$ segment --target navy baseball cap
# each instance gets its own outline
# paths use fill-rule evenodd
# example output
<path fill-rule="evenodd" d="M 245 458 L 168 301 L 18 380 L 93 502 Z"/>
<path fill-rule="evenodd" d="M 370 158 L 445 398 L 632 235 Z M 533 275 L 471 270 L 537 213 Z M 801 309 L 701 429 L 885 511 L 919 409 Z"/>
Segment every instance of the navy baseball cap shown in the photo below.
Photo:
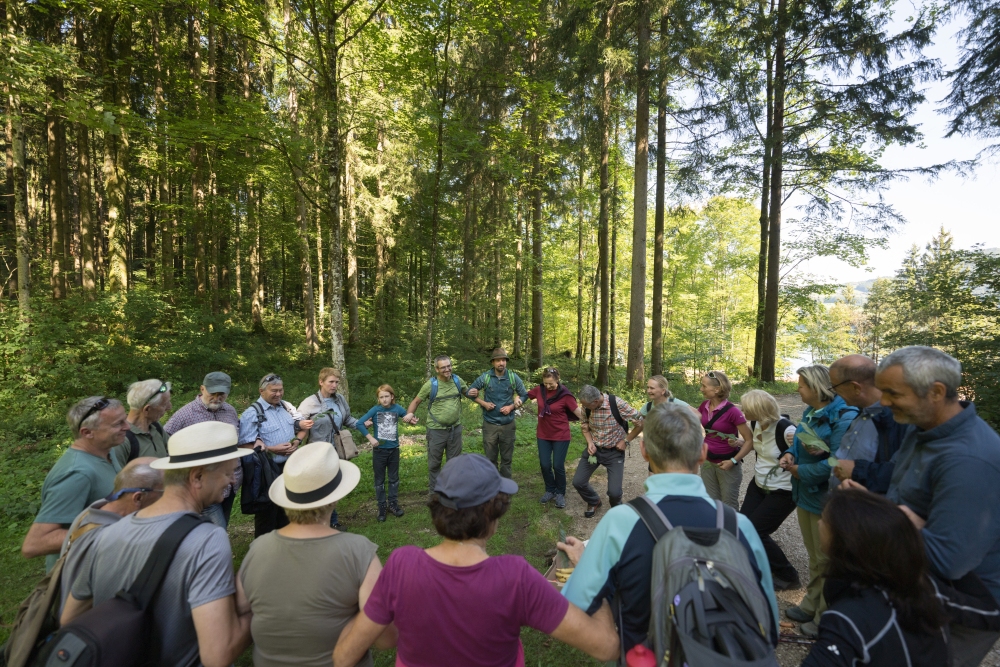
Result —
<path fill-rule="evenodd" d="M 518 490 L 518 485 L 512 480 L 501 477 L 495 465 L 482 455 L 473 453 L 461 455 L 447 461 L 438 477 L 433 491 L 439 496 L 439 502 L 446 507 L 457 510 L 479 506 L 494 498 L 498 493 L 515 494 Z"/>

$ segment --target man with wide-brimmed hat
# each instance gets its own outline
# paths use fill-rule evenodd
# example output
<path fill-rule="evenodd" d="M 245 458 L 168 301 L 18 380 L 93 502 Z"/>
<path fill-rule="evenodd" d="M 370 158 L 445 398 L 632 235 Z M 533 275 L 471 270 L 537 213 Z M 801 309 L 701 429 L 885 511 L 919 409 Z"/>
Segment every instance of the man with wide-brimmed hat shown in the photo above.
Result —
<path fill-rule="evenodd" d="M 331 527 L 330 519 L 336 503 L 350 493 L 358 484 L 361 474 L 357 465 L 340 459 L 332 443 L 320 441 L 302 446 L 290 455 L 283 470 L 267 490 L 272 502 L 283 508 L 291 523 L 252 542 L 238 574 L 237 606 L 248 605 L 253 613 L 254 665 L 291 664 L 314 665 L 330 664 L 330 656 L 342 631 L 364 606 L 381 570 L 376 545 L 364 536 L 341 532 Z M 371 667 L 371 654 L 356 664 L 360 667 Z"/>
<path fill-rule="evenodd" d="M 481 406 L 483 413 L 483 426 L 482 431 L 485 457 L 496 464 L 499 459 L 499 470 L 502 477 L 512 478 L 512 461 L 514 449 L 516 430 L 514 410 L 518 409 L 527 398 L 527 392 L 521 379 L 515 372 L 507 372 L 508 355 L 503 348 L 495 348 L 491 358 L 492 369 L 485 372 L 470 385 L 470 389 L 482 390 L 474 400 Z"/>
<path fill-rule="evenodd" d="M 151 467 L 164 471 L 164 495 L 155 503 L 103 529 L 100 538 L 84 558 L 61 617 L 64 625 L 91 607 L 115 596 L 118 591 L 131 587 L 160 537 L 172 524 L 186 514 L 199 515 L 205 507 L 219 502 L 244 451 L 237 447 L 237 430 L 231 425 L 218 422 L 202 422 L 178 431 L 168 441 L 169 456 L 151 462 Z M 161 666 L 189 664 L 230 665 L 250 643 L 250 610 L 237 610 L 231 548 L 226 530 L 206 520 L 189 531 L 179 545 L 151 607 L 153 628 L 161 653 L 152 661 Z"/>

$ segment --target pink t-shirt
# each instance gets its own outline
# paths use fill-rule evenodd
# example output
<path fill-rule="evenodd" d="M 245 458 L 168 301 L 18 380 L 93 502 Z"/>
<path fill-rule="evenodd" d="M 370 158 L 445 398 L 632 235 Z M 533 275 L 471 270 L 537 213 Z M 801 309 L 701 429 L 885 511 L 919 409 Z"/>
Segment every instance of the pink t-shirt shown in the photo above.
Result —
<path fill-rule="evenodd" d="M 435 667 L 446 664 L 467 667 L 512 667 L 525 664 L 519 638 L 521 626 L 528 626 L 550 635 L 565 617 L 569 603 L 550 583 L 521 556 L 507 555 L 491 557 L 473 566 L 459 567 L 441 564 L 416 546 L 402 546 L 391 554 L 364 608 L 367 617 L 382 626 L 394 622 L 398 630 L 397 664 L 409 667 Z"/>
<path fill-rule="evenodd" d="M 556 401 L 551 401 L 551 396 L 559 392 L 547 392 L 550 401 L 549 408 L 550 414 L 544 415 L 545 408 L 542 397 L 542 388 L 539 384 L 528 392 L 528 399 L 537 399 L 539 417 L 536 430 L 536 435 L 539 439 L 555 441 L 562 441 L 571 440 L 571 433 L 569 424 L 571 416 L 578 406 L 575 397 L 566 390 Z"/>
<path fill-rule="evenodd" d="M 710 430 L 735 436 L 739 435 L 737 427 L 747 421 L 744 415 L 738 407 L 727 400 L 721 403 L 714 411 L 710 411 L 709 402 L 707 399 L 699 406 L 698 410 L 701 416 L 701 422 L 704 428 L 717 413 L 727 405 L 733 405 L 716 419 Z M 736 454 L 739 450 L 732 441 L 716 435 L 706 433 L 705 441 L 708 446 L 709 460 L 715 462 L 727 460 Z"/>

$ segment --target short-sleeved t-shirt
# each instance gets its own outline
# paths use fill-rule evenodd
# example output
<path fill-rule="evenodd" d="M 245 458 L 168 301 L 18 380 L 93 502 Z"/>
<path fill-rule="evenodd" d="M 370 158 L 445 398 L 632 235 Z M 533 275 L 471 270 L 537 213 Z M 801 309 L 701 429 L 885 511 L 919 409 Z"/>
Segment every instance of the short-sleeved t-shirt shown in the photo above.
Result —
<path fill-rule="evenodd" d="M 81 512 L 94 502 L 110 494 L 113 490 L 115 476 L 120 468 L 110 459 L 101 457 L 70 447 L 60 458 L 46 476 L 42 489 L 41 506 L 34 522 L 39 523 L 59 524 L 67 528 Z M 58 554 L 49 554 L 46 558 L 46 570 L 50 569 L 58 559 Z"/>
<path fill-rule="evenodd" d="M 521 626 L 529 626 L 550 635 L 565 617 L 569 604 L 544 577 L 520 556 L 495 556 L 468 567 L 449 566 L 435 560 L 416 546 L 403 546 L 391 554 L 365 607 L 365 615 L 377 624 L 385 625 L 394 622 L 399 633 L 397 652 L 399 661 L 409 667 L 434 667 L 447 664 L 468 667 L 510 667 L 516 663 L 522 650 L 519 639 Z"/>
<path fill-rule="evenodd" d="M 122 518 L 119 514 L 101 509 L 109 501 L 102 499 L 92 504 L 78 516 L 70 526 L 60 552 L 60 556 L 66 556 L 61 572 L 60 583 L 61 591 L 60 614 L 79 572 L 79 568 L 103 527 L 116 523 Z M 70 538 L 78 529 L 91 525 L 96 526 L 80 535 L 70 545 Z"/>
<path fill-rule="evenodd" d="M 578 407 L 575 397 L 568 391 L 554 401 L 550 402 L 549 407 L 551 414 L 543 416 L 544 404 L 541 392 L 543 388 L 539 385 L 531 389 L 527 395 L 529 400 L 534 398 L 538 403 L 538 412 L 539 416 L 536 431 L 536 437 L 543 440 L 560 441 L 571 440 L 571 433 L 569 424 L 570 416 Z"/>
<path fill-rule="evenodd" d="M 134 425 L 130 424 L 130 432 L 136 437 L 139 446 L 138 457 L 147 457 L 162 458 L 168 456 L 167 441 L 168 437 L 155 426 L 151 425 L 148 432 L 141 431 Z M 113 449 L 111 454 L 120 470 L 128 463 L 131 450 L 131 441 L 127 437 L 124 442 Z"/>
<path fill-rule="evenodd" d="M 701 416 L 701 422 L 703 427 L 707 425 L 720 409 L 727 405 L 733 405 L 716 419 L 711 430 L 739 437 L 738 426 L 747 422 L 746 418 L 738 407 L 727 400 L 722 402 L 714 411 L 710 409 L 708 399 L 699 406 L 698 410 Z M 708 446 L 709 460 L 716 462 L 727 460 L 737 453 L 739 448 L 734 446 L 733 442 L 717 435 L 706 433 L 705 441 Z"/>
<path fill-rule="evenodd" d="M 262 536 L 252 543 L 240 569 L 239 576 L 253 612 L 251 630 L 254 641 L 253 660 L 255 667 L 274 667 L 289 665 L 329 667 L 333 649 L 344 627 L 359 611 L 359 590 L 378 547 L 362 535 L 342 533 L 320 538 L 298 539 L 286 537 L 275 531 Z M 364 667 L 371 667 L 372 659 L 370 653 L 358 664 Z"/>
<path fill-rule="evenodd" d="M 438 390 L 434 402 L 429 405 L 428 421 L 427 428 L 432 429 L 445 429 L 460 423 L 462 406 L 461 402 L 462 396 L 456 387 L 453 377 L 446 381 L 438 380 Z M 428 404 L 431 390 L 431 381 L 427 380 L 422 386 L 416 396 Z M 462 392 L 468 391 L 468 386 L 465 382 L 460 380 Z"/>
<path fill-rule="evenodd" d="M 236 593 L 231 550 L 226 530 L 207 522 L 193 529 L 179 546 L 153 604 L 153 643 L 163 647 L 159 662 L 162 667 L 197 664 L 199 653 L 198 641 L 192 617 L 192 609 Z M 130 587 L 142 569 L 158 538 L 182 513 L 178 512 L 149 518 L 140 518 L 134 513 L 101 530 L 96 542 L 89 551 L 80 567 L 80 572 L 72 587 L 72 596 L 78 600 L 92 599 L 95 606 L 114 596 L 119 590 Z"/>

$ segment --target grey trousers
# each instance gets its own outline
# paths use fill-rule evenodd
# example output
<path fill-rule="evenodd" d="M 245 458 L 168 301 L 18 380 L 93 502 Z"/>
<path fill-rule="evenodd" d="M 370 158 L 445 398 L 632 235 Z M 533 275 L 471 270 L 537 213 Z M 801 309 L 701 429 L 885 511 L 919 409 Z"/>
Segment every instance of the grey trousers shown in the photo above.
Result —
<path fill-rule="evenodd" d="M 429 478 L 429 492 L 433 493 L 437 477 L 441 469 L 443 456 L 446 452 L 448 461 L 462 454 L 462 424 L 457 424 L 451 427 L 443 429 L 427 429 L 427 451 Z"/>
<path fill-rule="evenodd" d="M 486 457 L 492 462 L 496 464 L 499 456 L 499 471 L 502 477 L 512 478 L 512 461 L 514 452 L 516 432 L 516 424 L 513 420 L 510 424 L 500 425 L 484 421 L 482 431 L 484 452 Z"/>
<path fill-rule="evenodd" d="M 588 481 L 599 466 L 605 466 L 608 478 L 608 495 L 611 506 L 620 504 L 623 493 L 623 479 L 625 452 L 613 447 L 609 448 L 598 448 L 596 453 L 597 463 L 592 465 L 588 460 L 589 456 L 585 447 L 573 479 L 573 485 L 587 505 L 596 507 L 600 502 L 600 497 Z"/>
<path fill-rule="evenodd" d="M 701 476 L 707 492 L 711 498 L 721 501 L 739 511 L 739 496 L 742 480 L 742 463 L 733 467 L 727 471 L 722 470 L 717 464 L 707 461 L 701 467 Z"/>
<path fill-rule="evenodd" d="M 952 667 L 978 667 L 1000 637 L 1000 633 L 969 629 L 962 626 L 952 625 L 950 629 L 950 635 L 949 650 Z"/>

